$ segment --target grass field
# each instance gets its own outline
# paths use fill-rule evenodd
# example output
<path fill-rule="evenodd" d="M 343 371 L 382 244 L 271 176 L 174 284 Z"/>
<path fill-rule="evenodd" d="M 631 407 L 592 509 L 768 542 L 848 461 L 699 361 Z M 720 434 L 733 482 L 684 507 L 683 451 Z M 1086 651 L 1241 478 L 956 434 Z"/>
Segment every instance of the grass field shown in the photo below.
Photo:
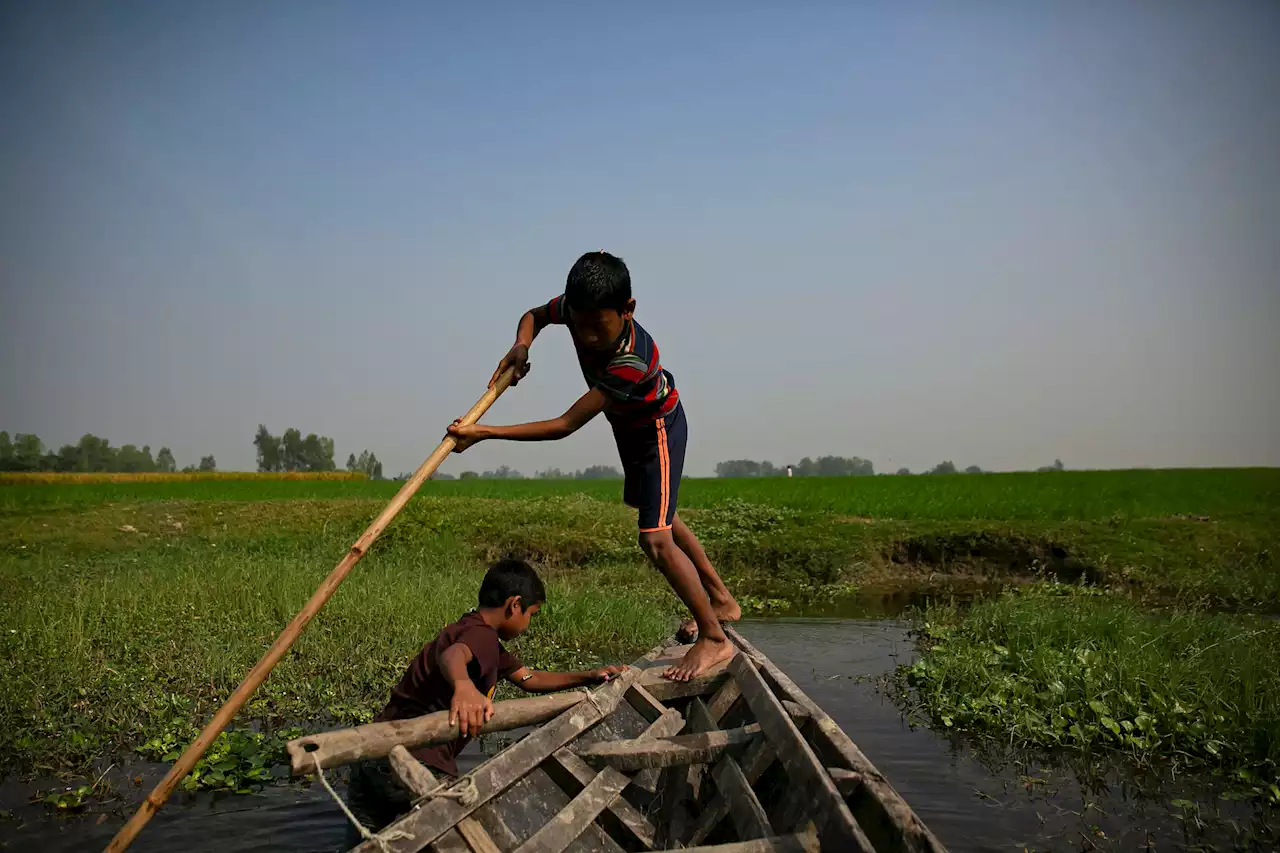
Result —
<path fill-rule="evenodd" d="M 178 743 L 214 710 L 400 484 L 363 481 L 218 481 L 0 486 L 0 742 L 0 764 L 6 770 L 76 770 L 147 743 Z M 1055 580 L 1083 581 L 1143 615 L 1158 607 L 1199 615 L 1215 609 L 1229 612 L 1211 619 L 1244 620 L 1239 612 L 1280 613 L 1280 575 L 1273 561 L 1280 541 L 1280 470 L 1195 470 L 733 481 L 692 479 L 682 484 L 681 511 L 749 611 L 791 603 L 802 605 L 859 590 Z M 629 658 L 670 631 L 679 605 L 635 547 L 633 514 L 620 505 L 620 482 L 450 481 L 428 483 L 369 554 L 237 720 L 236 726 L 362 722 L 378 710 L 405 663 L 440 626 L 471 607 L 485 562 L 508 552 L 532 558 L 550 583 L 551 602 L 517 650 L 535 666 L 566 666 Z M 939 715 L 977 689 L 972 677 L 921 685 L 919 697 Z M 1280 671 L 1272 620 L 1247 648 L 1260 697 L 1277 696 L 1259 675 L 1272 661 Z M 932 618 L 977 642 L 994 631 L 995 621 L 965 622 L 976 609 Z M 1205 651 L 1205 679 L 1194 689 L 1207 696 L 1228 676 L 1219 654 Z M 1162 656 L 1221 630 L 1204 621 L 1194 635 L 1142 627 L 1170 637 Z M 1067 606 L 1051 601 L 1007 615 L 1014 621 Z M 991 721 L 946 714 L 976 732 Z M 1249 710 L 1235 721 L 1247 732 L 1258 714 Z M 1087 681 L 1067 685 L 1079 692 L 1094 688 Z"/>

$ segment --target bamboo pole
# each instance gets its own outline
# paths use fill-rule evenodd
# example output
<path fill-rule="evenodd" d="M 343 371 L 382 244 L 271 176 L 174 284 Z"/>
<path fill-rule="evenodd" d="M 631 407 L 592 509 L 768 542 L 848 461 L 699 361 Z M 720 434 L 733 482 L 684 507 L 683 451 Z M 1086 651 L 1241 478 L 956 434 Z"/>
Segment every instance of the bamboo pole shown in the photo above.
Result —
<path fill-rule="evenodd" d="M 292 645 L 305 627 L 333 594 L 351 570 L 421 486 L 455 448 L 457 440 L 447 435 L 370 525 L 326 578 L 297 615 L 293 618 L 227 701 L 223 705 L 107 846 L 106 853 L 120 853 L 125 850 L 208 748 Z M 476 423 L 511 383 L 514 371 L 508 368 L 460 420 L 462 426 Z"/>

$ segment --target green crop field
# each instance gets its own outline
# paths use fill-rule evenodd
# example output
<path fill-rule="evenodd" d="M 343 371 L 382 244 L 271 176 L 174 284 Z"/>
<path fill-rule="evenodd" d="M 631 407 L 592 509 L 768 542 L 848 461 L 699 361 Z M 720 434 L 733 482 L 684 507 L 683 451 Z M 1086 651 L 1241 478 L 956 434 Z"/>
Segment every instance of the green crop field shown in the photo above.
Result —
<path fill-rule="evenodd" d="M 1237 753 L 1251 731 L 1265 732 L 1236 763 L 1264 779 L 1280 748 L 1272 739 L 1279 726 L 1258 716 L 1280 693 L 1265 673 L 1280 670 L 1276 622 L 1247 615 L 1280 613 L 1280 470 L 1187 470 L 809 479 L 687 480 L 681 486 L 682 513 L 750 614 L 811 607 L 869 590 L 1027 589 L 1044 582 L 1091 593 L 1073 634 L 1050 617 L 1078 595 L 1049 595 L 992 610 L 938 610 L 923 617 L 957 639 L 905 688 L 924 711 L 978 735 L 997 717 L 954 709 L 983 692 L 982 669 L 995 635 L 1033 617 L 1066 657 L 1074 653 L 1109 623 L 1137 639 L 1162 634 L 1159 659 L 1205 646 L 1203 677 L 1177 676 L 1200 700 L 1215 694 L 1226 647 L 1251 656 L 1249 706 L 1213 731 Z M 0 486 L 0 767 L 6 770 L 84 770 L 95 760 L 140 748 L 161 758 L 205 721 L 400 485 L 383 481 L 218 481 Z M 448 481 L 428 483 L 367 556 L 237 720 L 235 726 L 350 723 L 370 719 L 406 662 L 440 626 L 470 608 L 486 562 L 509 552 L 530 558 L 549 581 L 551 601 L 516 650 L 538 667 L 627 659 L 672 630 L 679 604 L 636 547 L 633 513 L 621 505 L 619 481 Z M 1108 723 L 1089 719 L 1079 739 L 1049 716 L 1025 729 L 1027 743 L 1097 745 Z M 1040 655 L 1021 689 L 1045 691 L 1051 672 Z M 1060 679 L 1065 689 L 1083 694 L 1106 682 L 1092 679 Z M 1174 632 L 1163 630 L 1157 611 L 1189 614 Z M 238 787 L 242 778 L 210 774 L 210 786 Z M 1126 707 L 1130 726 L 1142 711 L 1140 697 Z"/>

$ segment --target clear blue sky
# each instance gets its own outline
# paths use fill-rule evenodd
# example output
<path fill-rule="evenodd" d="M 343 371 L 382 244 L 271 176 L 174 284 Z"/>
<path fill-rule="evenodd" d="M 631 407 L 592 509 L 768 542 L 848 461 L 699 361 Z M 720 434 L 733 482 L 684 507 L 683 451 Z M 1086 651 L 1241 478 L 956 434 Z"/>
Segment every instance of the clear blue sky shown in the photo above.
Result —
<path fill-rule="evenodd" d="M 90 431 L 120 443 L 171 445 L 181 465 L 213 452 L 223 468 L 251 468 L 257 424 L 334 436 L 340 458 L 368 446 L 393 473 L 414 468 L 480 393 L 525 309 L 556 294 L 578 253 L 603 247 L 631 266 L 641 321 L 654 335 L 685 399 L 691 428 L 688 471 L 707 475 L 718 459 L 864 455 L 884 471 L 947 460 L 995 469 L 1034 467 L 1060 457 L 1070 467 L 1280 464 L 1280 5 L 1271 2 L 639 4 L 227 2 L 2 3 L 0 8 L 0 427 L 62 444 Z M 566 334 L 551 329 L 534 346 L 532 376 L 491 411 L 493 423 L 556 416 L 584 390 Z M 569 440 L 548 445 L 482 444 L 444 469 L 578 467 L 615 461 L 603 418 Z"/>

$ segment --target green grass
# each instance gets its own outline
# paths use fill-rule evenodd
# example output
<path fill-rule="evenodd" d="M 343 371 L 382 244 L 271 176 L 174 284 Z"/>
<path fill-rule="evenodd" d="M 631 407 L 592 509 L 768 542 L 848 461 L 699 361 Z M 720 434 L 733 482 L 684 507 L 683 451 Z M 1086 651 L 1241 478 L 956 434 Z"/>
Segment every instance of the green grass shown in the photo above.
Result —
<path fill-rule="evenodd" d="M 802 511 L 901 520 L 1013 520 L 1054 521 L 1153 518 L 1182 514 L 1235 515 L 1280 507 L 1280 469 L 1190 469 L 898 477 L 846 478 L 775 478 L 748 480 L 688 479 L 681 483 L 680 506 L 703 509 L 733 499 Z M 139 483 L 45 486 L 0 486 L 0 512 L 11 513 L 98 505 L 108 501 L 370 499 L 387 501 L 401 486 L 400 482 L 235 481 L 159 484 Z M 507 500 L 582 494 L 611 502 L 621 499 L 621 481 L 472 481 L 428 481 L 418 493 L 426 496 L 488 498 Z"/>
<path fill-rule="evenodd" d="M 210 716 L 400 484 L 361 482 L 230 482 L 0 487 L 0 701 L 0 770 L 83 770 L 91 761 L 160 740 L 155 755 Z M 746 608 L 821 601 L 849 591 L 1082 577 L 1132 596 L 1137 605 L 1280 611 L 1280 576 L 1272 560 L 1280 541 L 1280 471 L 1160 471 L 748 481 L 692 480 L 682 483 L 682 513 Z M 620 504 L 618 482 L 480 482 L 429 482 L 378 542 L 237 719 L 237 728 L 360 722 L 378 711 L 409 658 L 443 625 L 472 606 L 485 563 L 508 552 L 533 559 L 549 582 L 551 601 L 517 650 L 537 667 L 561 667 L 632 658 L 670 631 L 679 603 L 636 548 L 634 515 Z M 226 753 L 261 758 L 261 747 L 244 740 L 226 744 Z"/>
<path fill-rule="evenodd" d="M 1100 753 L 1120 752 L 1140 766 L 1169 764 L 1224 773 L 1243 793 L 1280 805 L 1280 624 L 1272 620 L 1193 612 L 1148 612 L 1122 596 L 1053 584 L 1031 586 L 964 608 L 933 605 L 919 617 L 925 653 L 920 660 L 899 670 L 902 686 L 934 723 L 1014 747 L 1036 747 Z"/>

